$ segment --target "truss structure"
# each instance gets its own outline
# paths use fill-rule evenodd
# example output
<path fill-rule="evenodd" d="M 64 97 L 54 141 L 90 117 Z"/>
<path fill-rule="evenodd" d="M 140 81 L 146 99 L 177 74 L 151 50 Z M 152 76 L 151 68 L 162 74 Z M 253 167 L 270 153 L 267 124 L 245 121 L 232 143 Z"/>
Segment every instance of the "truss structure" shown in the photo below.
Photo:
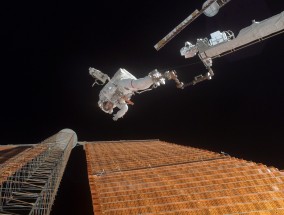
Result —
<path fill-rule="evenodd" d="M 77 135 L 71 130 L 65 129 L 52 136 L 39 144 L 33 145 L 0 165 L 0 214 L 19 214 L 40 215 L 49 214 L 53 203 L 71 151 L 77 142 Z"/>

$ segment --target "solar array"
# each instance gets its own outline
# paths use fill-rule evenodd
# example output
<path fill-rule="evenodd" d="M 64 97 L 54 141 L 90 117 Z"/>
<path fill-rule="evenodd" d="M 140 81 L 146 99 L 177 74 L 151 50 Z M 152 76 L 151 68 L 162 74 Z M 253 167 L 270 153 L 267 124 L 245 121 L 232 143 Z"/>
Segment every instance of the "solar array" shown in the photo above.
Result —
<path fill-rule="evenodd" d="M 200 149 L 173 144 L 160 141 L 119 141 L 117 142 L 89 142 L 85 144 L 89 178 L 94 211 L 95 215 L 102 214 L 175 214 L 251 214 L 284 214 L 284 173 L 275 168 L 252 162 L 247 161 Z"/>

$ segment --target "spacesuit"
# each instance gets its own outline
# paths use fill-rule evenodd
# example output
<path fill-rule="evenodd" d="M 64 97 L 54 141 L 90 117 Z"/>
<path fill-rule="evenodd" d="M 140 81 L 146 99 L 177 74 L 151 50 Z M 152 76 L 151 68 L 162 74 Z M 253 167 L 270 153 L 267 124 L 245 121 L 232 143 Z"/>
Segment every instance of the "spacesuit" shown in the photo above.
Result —
<path fill-rule="evenodd" d="M 149 73 L 146 77 L 138 79 L 126 70 L 121 68 L 115 74 L 111 79 L 105 74 L 100 71 L 93 68 L 89 68 L 90 75 L 96 79 L 95 83 L 99 83 L 96 81 L 98 80 L 104 84 L 108 79 L 108 83 L 104 86 L 100 92 L 99 97 L 98 106 L 105 112 L 111 114 L 113 113 L 113 109 L 117 107 L 120 110 L 115 114 L 113 114 L 113 120 L 115 121 L 123 117 L 128 110 L 128 104 L 134 105 L 131 101 L 131 96 L 138 92 L 142 90 L 146 90 L 152 87 L 160 86 L 160 84 L 165 84 L 165 79 L 162 74 L 155 70 Z"/>

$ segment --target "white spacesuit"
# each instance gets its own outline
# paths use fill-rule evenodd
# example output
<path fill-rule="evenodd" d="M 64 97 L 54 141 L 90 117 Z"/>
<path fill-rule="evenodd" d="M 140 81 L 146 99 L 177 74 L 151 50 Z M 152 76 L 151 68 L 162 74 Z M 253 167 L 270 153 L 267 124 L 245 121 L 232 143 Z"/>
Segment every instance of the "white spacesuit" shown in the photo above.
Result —
<path fill-rule="evenodd" d="M 105 74 L 93 68 L 89 68 L 90 75 L 96 79 L 95 83 L 99 84 L 98 80 L 104 84 L 108 80 L 109 82 L 104 86 L 100 92 L 98 104 L 101 109 L 102 110 L 107 113 L 112 114 L 115 107 L 120 109 L 117 113 L 113 115 L 113 120 L 115 121 L 123 117 L 128 110 L 128 104 L 134 105 L 130 100 L 132 95 L 139 91 L 148 89 L 153 86 L 154 87 L 160 86 L 160 84 L 165 84 L 165 79 L 163 75 L 156 70 L 152 71 L 146 77 L 138 79 L 126 70 L 124 69 L 119 69 L 115 74 L 111 80 L 106 74 Z"/>

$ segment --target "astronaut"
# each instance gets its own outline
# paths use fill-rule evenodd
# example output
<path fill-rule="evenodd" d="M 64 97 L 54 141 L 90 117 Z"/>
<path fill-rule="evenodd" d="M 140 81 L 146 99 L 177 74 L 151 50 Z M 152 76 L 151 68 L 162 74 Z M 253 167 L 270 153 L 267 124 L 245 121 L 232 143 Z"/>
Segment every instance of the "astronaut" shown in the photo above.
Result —
<path fill-rule="evenodd" d="M 96 79 L 95 83 L 97 84 L 101 83 L 101 85 L 108 81 L 108 83 L 104 86 L 100 92 L 99 97 L 98 105 L 105 113 L 112 114 L 115 107 L 119 109 L 116 114 L 113 114 L 113 120 L 116 121 L 120 118 L 122 118 L 128 110 L 128 105 L 133 105 L 134 103 L 130 100 L 132 95 L 133 95 L 137 92 L 149 89 L 152 87 L 157 87 L 165 84 L 165 77 L 159 71 L 155 70 L 149 73 L 146 77 L 138 79 L 126 70 L 122 68 L 119 69 L 111 79 L 105 74 L 98 70 L 93 68 L 89 68 L 89 73 L 92 77 Z"/>

